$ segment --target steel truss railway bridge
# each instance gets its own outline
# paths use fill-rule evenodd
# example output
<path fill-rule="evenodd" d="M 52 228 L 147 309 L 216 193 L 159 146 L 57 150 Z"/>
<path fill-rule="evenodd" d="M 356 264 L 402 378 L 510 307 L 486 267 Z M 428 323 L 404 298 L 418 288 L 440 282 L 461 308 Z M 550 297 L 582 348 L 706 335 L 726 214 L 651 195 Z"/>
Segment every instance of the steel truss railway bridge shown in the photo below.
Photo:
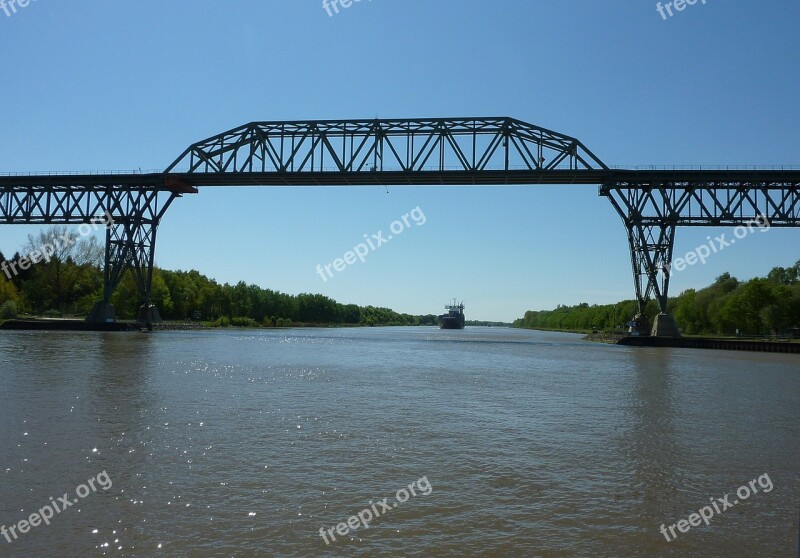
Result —
<path fill-rule="evenodd" d="M 396 119 L 257 122 L 247 124 L 191 145 L 163 173 L 99 174 L 51 174 L 0 176 L 0 222 L 7 224 L 83 224 L 110 215 L 114 221 L 106 230 L 103 301 L 98 302 L 88 319 L 99 323 L 116 319 L 110 298 L 126 270 L 132 269 L 143 303 L 138 319 L 146 324 L 160 319 L 150 300 L 157 229 L 168 208 L 178 198 L 210 186 L 436 185 L 596 185 L 622 219 L 627 233 L 640 319 L 649 300 L 656 299 L 661 312 L 652 327 L 641 318 L 639 335 L 679 336 L 673 320 L 666 312 L 675 232 L 678 227 L 732 227 L 766 217 L 773 227 L 800 227 L 800 170 L 755 169 L 751 170 L 642 170 L 609 168 L 578 139 L 509 117 L 486 118 Z"/>

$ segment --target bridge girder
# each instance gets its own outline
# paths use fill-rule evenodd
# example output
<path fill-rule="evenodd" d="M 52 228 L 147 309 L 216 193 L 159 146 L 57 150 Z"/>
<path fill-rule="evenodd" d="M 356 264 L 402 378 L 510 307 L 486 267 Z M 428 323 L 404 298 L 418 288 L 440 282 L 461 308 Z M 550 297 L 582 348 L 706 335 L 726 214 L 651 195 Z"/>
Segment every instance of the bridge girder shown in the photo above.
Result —
<path fill-rule="evenodd" d="M 765 217 L 776 227 L 800 227 L 800 178 L 796 172 L 790 177 L 778 171 L 772 180 L 767 177 L 771 172 L 766 170 L 759 179 L 752 180 L 732 179 L 716 179 L 708 181 L 619 181 L 603 185 L 600 189 L 600 195 L 608 198 L 623 220 L 654 225 L 667 222 L 675 226 L 736 226 L 757 218 Z"/>
<path fill-rule="evenodd" d="M 87 182 L 82 184 L 49 184 L 44 181 L 30 184 L 4 184 L 5 180 L 0 180 L 0 223 L 11 224 L 82 224 L 109 215 L 117 222 L 122 223 L 131 220 L 157 224 L 160 220 L 176 193 L 164 188 L 164 178 L 158 174 L 160 184 L 108 184 Z M 159 196 L 170 198 L 167 204 L 159 204 Z"/>

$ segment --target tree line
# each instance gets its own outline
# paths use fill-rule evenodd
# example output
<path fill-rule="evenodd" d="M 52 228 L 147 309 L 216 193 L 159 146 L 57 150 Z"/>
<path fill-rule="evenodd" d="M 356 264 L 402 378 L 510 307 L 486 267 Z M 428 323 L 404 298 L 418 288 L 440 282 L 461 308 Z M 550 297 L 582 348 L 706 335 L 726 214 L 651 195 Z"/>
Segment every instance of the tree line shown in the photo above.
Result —
<path fill-rule="evenodd" d="M 761 277 L 742 282 L 726 273 L 718 277 L 712 285 L 699 290 L 689 289 L 668 301 L 668 312 L 673 315 L 684 334 L 749 335 L 779 335 L 794 331 L 800 326 L 800 260 L 794 266 L 773 268 L 766 277 Z M 513 323 L 517 327 L 561 330 L 618 329 L 626 324 L 639 310 L 635 301 L 629 300 L 609 305 L 591 305 L 584 303 L 574 306 L 560 306 L 550 311 L 530 311 Z M 652 322 L 659 310 L 656 301 L 649 301 L 645 314 Z"/>
<path fill-rule="evenodd" d="M 302 324 L 317 325 L 436 325 L 436 315 L 418 316 L 398 313 L 388 308 L 339 303 L 324 295 L 307 293 L 292 295 L 241 282 L 234 285 L 220 284 L 197 271 L 172 271 L 158 268 L 154 270 L 151 302 L 157 306 L 163 318 L 169 320 L 199 320 L 219 326 L 235 325 L 277 327 Z M 0 269 L 4 270 L 0 276 L 0 319 L 8 319 L 24 313 L 48 316 L 86 316 L 103 295 L 103 248 L 94 237 L 78 240 L 69 246 L 64 246 L 55 254 L 23 269 L 18 263 L 44 245 L 70 233 L 65 226 L 51 228 L 29 239 L 23 249 L 7 261 L 0 251 Z M 112 296 L 118 319 L 134 319 L 141 303 L 133 276 L 127 272 Z"/>

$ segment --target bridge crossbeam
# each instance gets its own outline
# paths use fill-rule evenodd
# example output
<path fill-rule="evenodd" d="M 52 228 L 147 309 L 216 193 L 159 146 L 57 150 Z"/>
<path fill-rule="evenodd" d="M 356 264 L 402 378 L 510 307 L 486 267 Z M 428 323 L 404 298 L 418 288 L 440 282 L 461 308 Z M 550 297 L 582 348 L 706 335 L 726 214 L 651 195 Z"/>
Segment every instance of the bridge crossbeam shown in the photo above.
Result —
<path fill-rule="evenodd" d="M 645 224 L 669 223 L 676 226 L 736 226 L 765 216 L 773 227 L 800 227 L 800 180 L 781 182 L 745 182 L 739 181 L 704 183 L 669 182 L 645 183 L 618 182 L 601 186 L 600 194 L 609 198 L 612 204 L 624 220 Z"/>
<path fill-rule="evenodd" d="M 178 195 L 168 190 L 155 188 L 144 185 L 115 185 L 87 184 L 85 185 L 38 186 L 28 185 L 0 185 L 0 222 L 8 224 L 76 224 L 87 223 L 109 215 L 117 222 L 125 222 L 132 219 L 150 223 L 157 223 L 161 218 L 174 197 Z M 167 202 L 160 201 L 167 197 Z"/>

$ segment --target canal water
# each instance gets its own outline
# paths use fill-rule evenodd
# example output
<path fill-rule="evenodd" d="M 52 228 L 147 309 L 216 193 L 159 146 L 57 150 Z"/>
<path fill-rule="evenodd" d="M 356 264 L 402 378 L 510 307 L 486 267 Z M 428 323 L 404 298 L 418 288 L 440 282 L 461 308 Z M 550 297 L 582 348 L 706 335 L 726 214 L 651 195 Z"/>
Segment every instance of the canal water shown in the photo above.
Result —
<path fill-rule="evenodd" d="M 582 342 L 579 336 L 495 328 L 449 331 L 421 328 L 396 328 L 118 333 L 3 332 L 0 336 L 0 526 L 0 556 L 157 556 L 180 557 L 278 556 L 697 557 L 786 557 L 797 553 L 800 494 L 800 357 L 789 355 L 607 346 Z M 697 512 L 714 510 L 706 525 Z"/>

